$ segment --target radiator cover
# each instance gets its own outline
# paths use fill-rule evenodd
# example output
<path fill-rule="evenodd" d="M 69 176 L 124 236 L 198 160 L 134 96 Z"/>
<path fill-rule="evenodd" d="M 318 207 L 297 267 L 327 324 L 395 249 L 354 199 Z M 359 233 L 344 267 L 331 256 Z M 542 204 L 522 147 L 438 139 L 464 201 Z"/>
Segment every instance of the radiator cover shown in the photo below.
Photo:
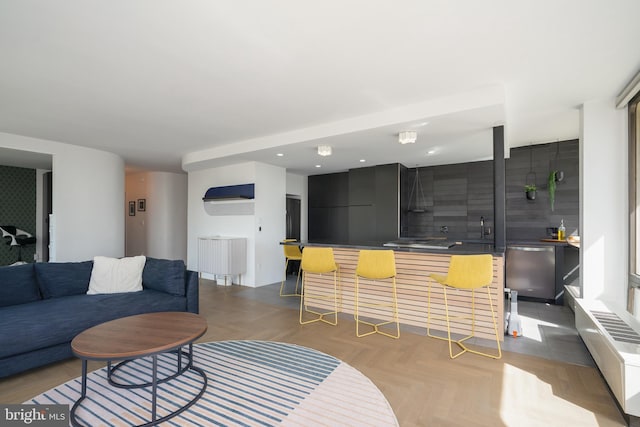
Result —
<path fill-rule="evenodd" d="M 627 415 L 640 416 L 640 322 L 622 308 L 613 303 L 597 300 L 576 299 L 575 310 L 576 327 L 597 365 L 623 410 Z"/>

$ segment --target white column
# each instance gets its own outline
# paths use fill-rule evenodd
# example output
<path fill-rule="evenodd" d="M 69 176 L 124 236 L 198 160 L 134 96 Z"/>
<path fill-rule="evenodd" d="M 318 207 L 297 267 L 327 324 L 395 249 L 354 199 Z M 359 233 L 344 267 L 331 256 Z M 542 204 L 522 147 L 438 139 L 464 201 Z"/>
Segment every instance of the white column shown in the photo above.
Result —
<path fill-rule="evenodd" d="M 580 213 L 581 255 L 580 255 L 582 295 L 586 299 L 603 299 L 613 301 L 626 308 L 628 259 L 628 160 L 627 121 L 626 110 L 615 109 L 615 99 L 588 101 L 582 105 L 580 117 Z"/>

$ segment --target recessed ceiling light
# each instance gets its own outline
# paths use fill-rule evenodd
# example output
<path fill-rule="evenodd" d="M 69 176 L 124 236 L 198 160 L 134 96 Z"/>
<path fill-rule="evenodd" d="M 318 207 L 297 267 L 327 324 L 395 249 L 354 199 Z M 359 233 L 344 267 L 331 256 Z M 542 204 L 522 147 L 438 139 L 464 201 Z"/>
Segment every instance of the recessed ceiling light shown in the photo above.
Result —
<path fill-rule="evenodd" d="M 432 155 L 436 153 L 436 150 L 434 149 L 429 150 L 427 151 L 427 155 Z"/>
<path fill-rule="evenodd" d="M 367 161 L 365 159 L 361 159 L 360 158 L 359 162 L 363 163 Z"/>
<path fill-rule="evenodd" d="M 277 153 L 276 155 L 279 157 L 283 157 L 285 155 L 282 153 Z"/>
<path fill-rule="evenodd" d="M 423 121 L 425 122 L 421 122 L 415 125 L 415 127 L 422 127 L 427 125 L 430 123 L 427 121 Z"/>
<path fill-rule="evenodd" d="M 314 166 L 317 168 L 320 168 L 322 166 L 318 164 Z"/>

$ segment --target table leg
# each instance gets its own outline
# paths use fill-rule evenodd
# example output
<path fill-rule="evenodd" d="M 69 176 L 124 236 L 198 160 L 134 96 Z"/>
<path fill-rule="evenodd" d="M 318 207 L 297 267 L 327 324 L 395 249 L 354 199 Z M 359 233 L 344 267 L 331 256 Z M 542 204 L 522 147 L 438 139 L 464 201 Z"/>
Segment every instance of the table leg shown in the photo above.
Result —
<path fill-rule="evenodd" d="M 126 385 L 116 383 L 109 381 L 115 387 L 131 389 L 152 386 L 152 397 L 151 420 L 138 426 L 139 427 L 151 427 L 164 422 L 184 412 L 198 401 L 203 395 L 207 387 L 208 381 L 205 371 L 200 368 L 193 366 L 193 343 L 189 344 L 189 350 L 186 356 L 188 360 L 186 361 L 185 370 L 190 369 L 201 377 L 202 381 L 202 385 L 197 395 L 186 404 L 175 411 L 158 418 L 157 409 L 157 405 L 158 385 L 176 377 L 180 372 L 166 379 L 158 380 L 158 355 L 152 355 L 152 378 L 151 382 L 142 384 Z M 70 421 L 72 426 L 77 427 L 84 427 L 77 419 L 75 414 L 81 403 L 86 398 L 87 388 L 87 359 L 82 359 L 82 370 L 81 397 L 74 404 L 70 410 Z M 108 373 L 111 369 L 111 361 L 108 361 Z M 118 369 L 120 363 L 113 368 L 113 370 Z M 179 359 L 179 365 L 185 364 Z M 179 354 L 182 352 L 180 347 Z"/>
<path fill-rule="evenodd" d="M 87 359 L 82 359 L 82 372 L 81 391 L 81 395 L 79 399 L 73 405 L 70 410 L 70 421 L 71 425 L 75 427 L 79 426 L 82 427 L 82 426 L 78 421 L 75 414 L 77 409 L 81 403 L 86 397 L 87 383 Z"/>
<path fill-rule="evenodd" d="M 152 422 L 156 420 L 157 414 L 157 355 L 153 355 L 152 389 Z"/>
<path fill-rule="evenodd" d="M 83 398 L 86 396 L 87 380 L 87 359 L 83 359 L 82 362 L 82 383 L 81 398 Z"/>

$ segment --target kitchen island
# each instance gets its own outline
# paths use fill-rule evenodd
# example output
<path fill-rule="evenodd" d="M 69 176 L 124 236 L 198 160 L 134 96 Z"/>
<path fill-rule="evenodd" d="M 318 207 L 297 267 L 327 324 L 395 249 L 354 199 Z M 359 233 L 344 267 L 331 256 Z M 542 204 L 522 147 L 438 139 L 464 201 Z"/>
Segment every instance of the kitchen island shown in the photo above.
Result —
<path fill-rule="evenodd" d="M 290 242 L 284 244 L 294 244 L 302 247 L 309 246 L 329 247 L 333 248 L 335 260 L 339 267 L 340 313 L 354 314 L 355 272 L 360 249 L 394 249 L 397 274 L 396 278 L 399 318 L 401 324 L 426 328 L 427 316 L 428 285 L 431 280 L 432 285 L 431 290 L 432 316 L 444 316 L 444 307 L 442 287 L 428 278 L 431 273 L 446 274 L 451 255 L 488 254 L 493 255 L 493 281 L 490 288 L 499 332 L 504 328 L 504 252 L 495 251 L 493 245 L 489 243 L 477 243 L 453 242 L 452 247 L 432 247 L 428 245 L 384 246 L 385 242 L 340 243 L 336 242 Z M 486 291 L 476 292 L 476 336 L 489 339 L 495 339 L 494 330 Z M 469 314 L 471 305 L 471 295 L 469 291 L 448 291 L 450 315 Z M 321 286 L 332 286 L 333 275 L 316 276 L 311 274 L 305 283 L 306 287 Z M 365 291 L 371 294 L 366 296 L 375 299 L 383 297 L 385 290 L 379 286 L 364 286 Z M 452 321 L 452 331 L 469 334 L 468 320 L 461 324 Z M 432 319 L 432 329 L 446 331 L 445 321 Z M 372 317 L 382 313 L 369 312 Z M 500 333 L 501 340 L 504 335 Z"/>

